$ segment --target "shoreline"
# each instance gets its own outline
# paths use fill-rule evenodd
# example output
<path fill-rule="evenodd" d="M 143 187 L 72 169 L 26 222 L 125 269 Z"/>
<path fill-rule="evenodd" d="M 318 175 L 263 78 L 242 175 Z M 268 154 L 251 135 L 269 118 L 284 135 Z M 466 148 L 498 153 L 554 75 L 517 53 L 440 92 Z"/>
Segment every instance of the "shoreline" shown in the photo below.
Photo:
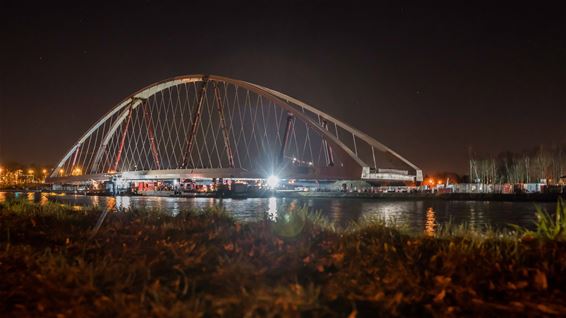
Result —
<path fill-rule="evenodd" d="M 272 191 L 249 193 L 190 193 L 176 194 L 172 191 L 156 191 L 148 193 L 128 194 L 121 194 L 120 196 L 172 197 L 187 198 L 229 198 L 236 199 L 259 198 L 268 198 L 272 197 L 283 198 L 308 199 L 361 199 L 384 200 L 409 201 L 428 200 L 459 201 L 492 201 L 515 202 L 556 202 L 560 198 L 566 200 L 566 193 L 523 193 L 513 194 L 491 193 L 379 193 L 357 192 L 309 192 L 287 191 Z M 98 193 L 59 191 L 36 189 L 24 190 L 26 189 L 0 189 L 1 192 L 17 193 L 15 192 L 57 193 L 105 196 L 113 196 L 110 194 L 102 193 Z"/>

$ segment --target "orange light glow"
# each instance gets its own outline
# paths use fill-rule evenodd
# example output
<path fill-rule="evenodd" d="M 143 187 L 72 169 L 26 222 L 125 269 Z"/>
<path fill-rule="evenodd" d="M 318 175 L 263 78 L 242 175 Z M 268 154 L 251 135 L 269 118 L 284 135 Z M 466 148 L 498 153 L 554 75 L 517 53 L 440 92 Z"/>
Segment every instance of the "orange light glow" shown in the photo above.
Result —
<path fill-rule="evenodd" d="M 81 168 L 75 168 L 73 171 L 72 175 L 78 176 L 76 175 L 81 175 L 82 172 Z"/>

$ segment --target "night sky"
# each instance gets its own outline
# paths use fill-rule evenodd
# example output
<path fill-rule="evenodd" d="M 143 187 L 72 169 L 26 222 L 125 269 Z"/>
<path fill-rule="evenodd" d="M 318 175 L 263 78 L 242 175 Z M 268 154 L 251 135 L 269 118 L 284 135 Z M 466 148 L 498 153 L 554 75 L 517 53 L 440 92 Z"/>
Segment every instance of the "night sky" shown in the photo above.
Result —
<path fill-rule="evenodd" d="M 433 7 L 402 5 L 393 0 L 379 5 L 345 0 L 341 6 L 329 1 L 268 1 L 211 1 L 185 2 L 146 1 L 123 3 L 84 2 L 27 1 L 2 1 L 0 6 L 0 163 L 13 162 L 55 164 L 90 125 L 126 96 L 151 83 L 177 75 L 207 73 L 245 80 L 283 92 L 313 105 L 347 122 L 389 146 L 429 173 L 441 171 L 466 172 L 469 146 L 477 153 L 498 153 L 506 150 L 521 151 L 541 145 L 566 142 L 566 8 L 549 2 L 519 7 L 518 2 L 478 5 L 473 1 L 457 1 Z"/>

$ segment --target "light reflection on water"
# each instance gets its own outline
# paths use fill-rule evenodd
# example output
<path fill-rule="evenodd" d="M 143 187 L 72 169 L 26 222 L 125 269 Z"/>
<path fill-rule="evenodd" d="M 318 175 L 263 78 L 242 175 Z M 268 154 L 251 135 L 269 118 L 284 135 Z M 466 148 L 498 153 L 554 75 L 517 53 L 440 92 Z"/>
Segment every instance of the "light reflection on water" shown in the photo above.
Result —
<path fill-rule="evenodd" d="M 277 212 L 277 199 L 274 197 L 270 197 L 268 203 L 268 207 L 267 214 L 268 218 L 272 220 L 276 220 L 278 215 Z"/>
<path fill-rule="evenodd" d="M 176 215 L 182 210 L 207 208 L 213 206 L 220 206 L 240 220 L 245 221 L 261 220 L 266 216 L 274 220 L 283 210 L 299 208 L 305 206 L 312 210 L 319 210 L 331 221 L 340 226 L 346 226 L 351 222 L 366 216 L 381 218 L 416 231 L 423 231 L 427 234 L 433 234 L 440 224 L 450 222 L 454 224 L 466 223 L 471 229 L 480 229 L 486 226 L 500 228 L 510 224 L 532 227 L 535 209 L 534 203 L 528 202 L 448 201 L 434 200 L 402 201 L 367 199 L 322 198 L 297 199 L 289 198 L 252 198 L 244 199 L 194 198 L 123 196 L 115 197 L 72 195 L 49 193 L 10 193 L 0 192 L 0 203 L 10 198 L 22 198 L 44 205 L 50 202 L 66 204 L 76 209 L 80 209 L 92 206 L 96 207 L 122 210 L 132 208 L 165 209 Z M 555 203 L 536 203 L 543 208 L 553 212 Z"/>
<path fill-rule="evenodd" d="M 428 208 L 426 212 L 426 220 L 425 227 L 424 231 L 426 235 L 431 236 L 435 234 L 437 224 L 436 223 L 436 219 L 434 210 L 432 208 Z"/>

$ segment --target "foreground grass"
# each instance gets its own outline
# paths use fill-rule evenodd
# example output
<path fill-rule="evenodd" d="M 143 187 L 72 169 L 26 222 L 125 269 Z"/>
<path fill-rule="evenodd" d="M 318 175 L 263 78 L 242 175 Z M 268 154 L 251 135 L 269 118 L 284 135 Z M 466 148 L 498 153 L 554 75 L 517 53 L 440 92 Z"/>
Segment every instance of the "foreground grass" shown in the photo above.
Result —
<path fill-rule="evenodd" d="M 378 316 L 539 316 L 566 315 L 566 245 L 563 241 L 491 232 L 486 234 L 472 233 L 460 228 L 443 229 L 437 236 L 410 235 L 375 220 L 366 220 L 345 230 L 337 231 L 320 216 L 294 210 L 275 221 L 239 223 L 219 209 L 184 212 L 174 217 L 158 211 L 132 211 L 108 213 L 102 225 L 96 229 L 102 211 L 78 211 L 52 204 L 41 207 L 22 202 L 0 204 L 0 316 L 56 316 L 60 317 L 143 316 L 175 317 L 188 316 Z"/>

